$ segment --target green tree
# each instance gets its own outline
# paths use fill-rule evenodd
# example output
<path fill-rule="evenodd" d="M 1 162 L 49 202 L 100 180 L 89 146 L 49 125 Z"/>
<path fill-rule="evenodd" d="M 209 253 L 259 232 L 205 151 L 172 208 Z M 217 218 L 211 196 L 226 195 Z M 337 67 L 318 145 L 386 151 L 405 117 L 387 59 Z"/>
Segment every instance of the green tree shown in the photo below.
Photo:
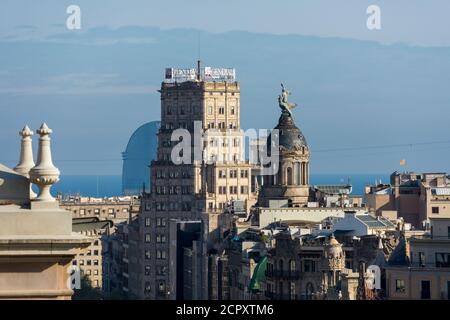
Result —
<path fill-rule="evenodd" d="M 103 295 L 102 294 L 101 289 L 92 287 L 90 280 L 88 276 L 84 274 L 81 275 L 80 284 L 80 289 L 74 289 L 74 294 L 72 297 L 73 300 L 99 300 L 103 299 Z"/>

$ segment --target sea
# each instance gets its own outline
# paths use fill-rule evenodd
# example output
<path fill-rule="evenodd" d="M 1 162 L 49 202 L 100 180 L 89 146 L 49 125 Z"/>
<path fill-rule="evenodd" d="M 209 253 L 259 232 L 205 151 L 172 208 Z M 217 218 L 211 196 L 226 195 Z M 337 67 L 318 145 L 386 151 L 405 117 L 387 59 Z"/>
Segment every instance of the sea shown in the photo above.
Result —
<path fill-rule="evenodd" d="M 73 195 L 78 194 L 82 196 L 99 197 L 109 197 L 122 195 L 122 177 L 119 175 L 101 175 L 97 176 L 93 175 L 62 175 L 58 183 L 53 186 L 52 192 L 55 196 L 58 192 L 64 195 Z M 352 195 L 363 195 L 365 186 L 374 184 L 380 182 L 389 183 L 389 174 L 316 174 L 310 176 L 310 185 L 317 185 L 344 184 L 350 183 L 353 187 Z"/>

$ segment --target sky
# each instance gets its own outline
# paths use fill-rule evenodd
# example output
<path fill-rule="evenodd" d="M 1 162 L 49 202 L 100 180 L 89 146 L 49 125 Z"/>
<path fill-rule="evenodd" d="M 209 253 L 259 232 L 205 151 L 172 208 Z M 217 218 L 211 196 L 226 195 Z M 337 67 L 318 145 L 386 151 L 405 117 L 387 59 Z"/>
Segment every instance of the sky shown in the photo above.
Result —
<path fill-rule="evenodd" d="M 181 1 L 43 1 L 3 0 L 0 7 L 0 162 L 13 167 L 19 154 L 19 131 L 25 123 L 36 129 L 45 120 L 54 130 L 54 161 L 64 174 L 121 174 L 121 153 L 134 130 L 144 123 L 159 119 L 159 99 L 157 91 L 166 66 L 191 67 L 199 55 L 211 65 L 236 67 L 242 91 L 242 127 L 272 128 L 279 112 L 276 102 L 280 82 L 285 81 L 293 93 L 292 99 L 302 106 L 293 112 L 312 149 L 312 173 L 387 173 L 399 169 L 426 171 L 450 171 L 447 160 L 450 155 L 450 132 L 446 120 L 450 116 L 448 87 L 450 74 L 450 2 L 437 0 L 426 1 L 414 0 L 379 1 L 353 0 L 275 1 L 251 0 L 205 1 L 201 0 Z M 68 30 L 65 25 L 67 17 L 66 9 L 71 3 L 81 7 L 81 30 Z M 378 5 L 381 10 L 381 30 L 368 30 L 366 9 L 370 5 Z M 398 161 L 407 157 L 408 167 L 398 168 Z"/>

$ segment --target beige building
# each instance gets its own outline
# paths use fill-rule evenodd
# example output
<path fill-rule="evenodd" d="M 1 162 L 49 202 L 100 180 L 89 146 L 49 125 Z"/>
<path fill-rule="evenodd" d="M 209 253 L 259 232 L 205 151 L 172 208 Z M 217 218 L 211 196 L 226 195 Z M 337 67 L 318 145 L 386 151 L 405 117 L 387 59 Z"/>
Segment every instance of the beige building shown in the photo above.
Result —
<path fill-rule="evenodd" d="M 233 80 L 217 79 L 208 79 L 199 64 L 196 77 L 179 81 L 165 80 L 161 85 L 161 127 L 158 134 L 158 145 L 157 160 L 151 162 L 151 191 L 143 196 L 139 227 L 141 246 L 139 275 L 129 284 L 130 296 L 142 299 L 176 299 L 177 295 L 173 282 L 170 278 L 169 243 L 169 219 L 204 220 L 204 231 L 207 241 L 205 252 L 220 238 L 219 216 L 229 201 L 234 200 L 242 201 L 247 212 L 256 201 L 256 193 L 251 190 L 252 169 L 250 164 L 243 159 L 243 135 L 240 129 L 240 85 Z M 189 140 L 183 140 L 191 150 L 181 152 L 175 148 L 179 143 L 178 131 L 174 133 L 175 129 L 185 129 L 184 133 L 190 133 Z M 205 271 L 203 283 L 208 281 Z"/>
<path fill-rule="evenodd" d="M 85 237 L 72 232 L 72 217 L 70 213 L 60 208 L 50 193 L 51 186 L 59 180 L 59 171 L 52 163 L 49 135 L 53 132 L 44 123 L 37 132 L 40 136 L 37 163 L 34 164 L 31 146 L 31 137 L 33 133 L 26 126 L 20 133 L 22 137 L 21 159 L 19 165 L 13 170 L 0 164 L 0 299 L 70 299 L 73 294 L 71 272 L 71 263 L 78 250 L 85 248 L 89 245 L 89 240 Z M 39 188 L 39 196 L 31 193 L 30 182 L 37 184 Z"/>
<path fill-rule="evenodd" d="M 410 172 L 406 173 L 400 173 L 394 172 L 391 176 L 390 184 L 381 184 L 366 187 L 365 195 L 367 207 L 376 212 L 377 215 L 382 215 L 392 218 L 395 216 L 399 218 L 403 218 L 406 223 L 409 223 L 416 228 L 424 228 L 427 220 L 431 217 L 450 217 L 450 180 L 446 173 L 428 173 L 418 174 Z"/>
<path fill-rule="evenodd" d="M 99 198 L 83 197 L 72 197 L 58 198 L 61 208 L 71 211 L 73 218 L 76 222 L 74 231 L 78 232 L 91 240 L 90 246 L 77 254 L 72 264 L 80 269 L 82 273 L 88 276 L 91 282 L 92 287 L 102 289 L 105 295 L 109 295 L 109 280 L 111 276 L 110 268 L 111 260 L 102 258 L 110 256 L 104 252 L 103 243 L 107 241 L 115 232 L 115 225 L 126 222 L 139 213 L 140 201 L 130 196 L 124 197 Z"/>
<path fill-rule="evenodd" d="M 409 240 L 409 245 L 405 251 L 405 255 L 407 255 L 406 263 L 400 264 L 392 264 L 386 267 L 387 295 L 389 299 L 411 300 L 412 299 L 450 299 L 450 218 L 430 218 L 430 231 L 426 234 L 422 236 L 412 236 Z"/>

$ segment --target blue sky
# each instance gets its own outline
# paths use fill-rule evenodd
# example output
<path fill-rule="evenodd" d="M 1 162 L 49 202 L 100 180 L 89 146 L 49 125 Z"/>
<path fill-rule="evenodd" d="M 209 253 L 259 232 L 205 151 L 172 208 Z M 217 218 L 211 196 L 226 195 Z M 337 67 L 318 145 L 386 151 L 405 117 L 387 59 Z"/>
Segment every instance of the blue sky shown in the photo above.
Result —
<path fill-rule="evenodd" d="M 202 59 L 211 66 L 235 66 L 242 91 L 242 127 L 270 128 L 274 126 L 279 112 L 276 102 L 280 82 L 284 81 L 293 93 L 292 99 L 301 105 L 293 112 L 313 151 L 312 171 L 318 173 L 388 173 L 399 168 L 398 161 L 405 157 L 408 161 L 407 169 L 423 171 L 450 171 L 447 160 L 450 156 L 449 130 L 450 36 L 450 1 L 368 1 L 362 0 L 316 1 L 177 1 L 2 1 L 0 15 L 0 141 L 1 148 L 0 161 L 12 167 L 19 155 L 19 130 L 25 123 L 36 129 L 45 120 L 54 130 L 54 163 L 66 174 L 121 174 L 121 155 L 132 132 L 143 123 L 159 118 L 159 97 L 157 91 L 166 66 L 193 67 L 198 55 L 198 41 L 200 37 Z M 66 9 L 69 4 L 78 4 L 82 11 L 82 30 L 70 31 L 65 28 Z M 369 31 L 366 27 L 366 9 L 371 3 L 381 6 L 382 31 Z"/>

